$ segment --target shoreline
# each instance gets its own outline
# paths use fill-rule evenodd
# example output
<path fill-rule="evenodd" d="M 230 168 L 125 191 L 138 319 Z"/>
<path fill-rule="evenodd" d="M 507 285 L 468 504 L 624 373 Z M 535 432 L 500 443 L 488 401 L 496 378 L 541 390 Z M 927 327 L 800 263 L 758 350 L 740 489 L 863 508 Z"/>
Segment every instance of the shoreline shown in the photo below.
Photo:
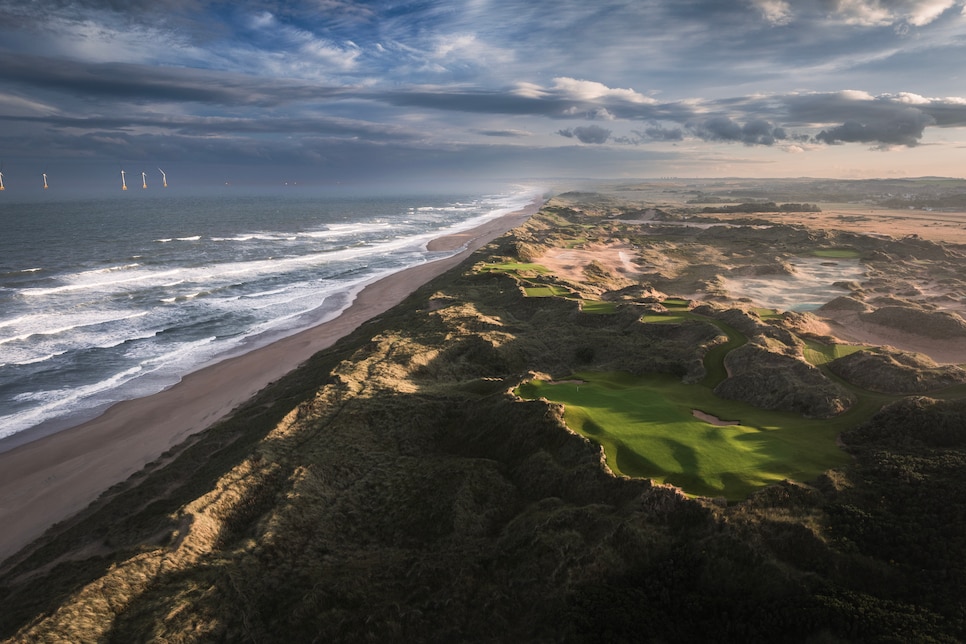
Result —
<path fill-rule="evenodd" d="M 97 417 L 0 452 L 0 523 L 3 527 L 3 539 L 0 543 L 0 563 L 43 534 L 49 527 L 81 511 L 113 485 L 123 481 L 190 436 L 231 415 L 242 404 L 323 349 L 328 348 L 366 322 L 394 307 L 422 285 L 460 264 L 475 250 L 528 220 L 545 202 L 538 198 L 524 208 L 492 219 L 477 227 L 431 240 L 427 245 L 428 251 L 460 251 L 451 256 L 408 268 L 367 284 L 339 316 L 274 342 L 206 366 L 183 377 L 177 384 L 154 394 L 113 404 Z"/>

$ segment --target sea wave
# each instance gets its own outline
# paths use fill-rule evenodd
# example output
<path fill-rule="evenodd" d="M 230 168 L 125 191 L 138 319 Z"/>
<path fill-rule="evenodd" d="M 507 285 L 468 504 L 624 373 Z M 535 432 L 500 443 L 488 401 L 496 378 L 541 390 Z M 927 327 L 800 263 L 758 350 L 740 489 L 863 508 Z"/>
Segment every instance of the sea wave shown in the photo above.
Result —
<path fill-rule="evenodd" d="M 0 420 L 5 436 L 38 424 L 80 417 L 115 401 L 154 392 L 212 361 L 259 346 L 338 316 L 367 284 L 391 273 L 458 252 L 428 252 L 427 243 L 434 238 L 460 232 L 527 205 L 535 195 L 534 190 L 428 206 L 374 201 L 365 202 L 356 214 L 341 203 L 325 217 L 359 217 L 354 221 L 328 221 L 313 214 L 317 209 L 300 207 L 276 230 L 264 224 L 278 210 L 259 207 L 257 215 L 239 221 L 236 214 L 247 205 L 238 201 L 221 207 L 231 214 L 205 230 L 198 225 L 209 217 L 151 217 L 158 225 L 143 231 L 132 229 L 129 235 L 143 234 L 136 243 L 120 242 L 111 261 L 112 246 L 65 253 L 44 270 L 45 283 L 30 277 L 30 284 L 15 285 L 9 319 L 0 321 L 0 377 L 18 397 L 15 404 L 0 399 Z M 118 211 L 118 221 L 131 222 L 132 212 Z M 104 265 L 90 268 L 91 257 Z"/>

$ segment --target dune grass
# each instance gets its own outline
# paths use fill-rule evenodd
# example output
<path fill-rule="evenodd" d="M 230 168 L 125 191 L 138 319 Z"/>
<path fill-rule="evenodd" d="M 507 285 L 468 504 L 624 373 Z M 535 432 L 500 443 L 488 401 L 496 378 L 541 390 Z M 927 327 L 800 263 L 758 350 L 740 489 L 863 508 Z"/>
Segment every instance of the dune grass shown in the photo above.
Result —
<path fill-rule="evenodd" d="M 641 321 L 645 323 L 665 324 L 674 323 L 682 323 L 688 321 L 700 321 L 711 324 L 720 330 L 729 338 L 726 342 L 716 345 L 707 351 L 703 360 L 706 370 L 706 375 L 702 383 L 706 387 L 713 388 L 727 377 L 727 373 L 724 363 L 724 355 L 747 342 L 747 337 L 736 329 L 721 321 L 684 310 L 678 305 L 673 308 L 669 308 L 669 312 L 642 316 Z M 665 300 L 664 304 L 667 309 L 669 300 Z M 687 301 L 682 301 L 686 307 Z"/>
<path fill-rule="evenodd" d="M 758 488 L 786 479 L 808 480 L 833 467 L 844 465 L 849 457 L 835 444 L 838 433 L 858 421 L 852 413 L 825 420 L 806 419 L 791 413 L 761 410 L 748 404 L 717 398 L 707 386 L 682 384 L 678 378 L 661 374 L 638 376 L 610 373 L 577 373 L 573 382 L 555 384 L 537 380 L 520 385 L 516 393 L 528 400 L 541 397 L 564 404 L 566 424 L 575 431 L 603 445 L 608 466 L 617 474 L 647 478 L 681 487 L 686 493 L 740 500 Z M 696 418 L 692 412 L 696 409 L 739 425 L 717 426 Z"/>

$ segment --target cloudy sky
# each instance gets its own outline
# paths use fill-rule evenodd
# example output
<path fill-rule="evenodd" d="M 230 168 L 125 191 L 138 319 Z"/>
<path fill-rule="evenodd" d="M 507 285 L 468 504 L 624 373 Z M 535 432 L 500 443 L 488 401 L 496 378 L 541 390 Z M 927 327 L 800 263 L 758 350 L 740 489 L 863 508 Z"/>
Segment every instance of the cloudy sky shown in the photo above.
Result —
<path fill-rule="evenodd" d="M 0 157 L 6 182 L 52 168 L 62 177 L 124 166 L 138 178 L 144 168 L 197 182 L 259 176 L 270 182 L 434 178 L 809 176 L 850 178 L 966 174 L 966 0 L 321 0 L 244 2 L 191 0 L 0 0 Z"/>

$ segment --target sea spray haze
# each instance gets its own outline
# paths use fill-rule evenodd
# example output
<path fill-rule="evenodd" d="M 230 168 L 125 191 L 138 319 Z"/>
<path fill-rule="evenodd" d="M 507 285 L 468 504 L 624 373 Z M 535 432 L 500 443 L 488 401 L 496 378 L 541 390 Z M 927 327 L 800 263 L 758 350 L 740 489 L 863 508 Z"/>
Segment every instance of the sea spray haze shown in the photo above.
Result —
<path fill-rule="evenodd" d="M 37 427 L 37 434 L 50 432 L 90 417 L 113 402 L 156 392 L 210 361 L 255 347 L 337 316 L 365 284 L 387 274 L 452 253 L 426 251 L 429 239 L 474 226 L 523 206 L 539 194 L 535 188 L 515 186 L 496 193 L 392 197 L 268 195 L 188 197 L 175 195 L 78 201 L 0 203 L 0 439 Z"/>

